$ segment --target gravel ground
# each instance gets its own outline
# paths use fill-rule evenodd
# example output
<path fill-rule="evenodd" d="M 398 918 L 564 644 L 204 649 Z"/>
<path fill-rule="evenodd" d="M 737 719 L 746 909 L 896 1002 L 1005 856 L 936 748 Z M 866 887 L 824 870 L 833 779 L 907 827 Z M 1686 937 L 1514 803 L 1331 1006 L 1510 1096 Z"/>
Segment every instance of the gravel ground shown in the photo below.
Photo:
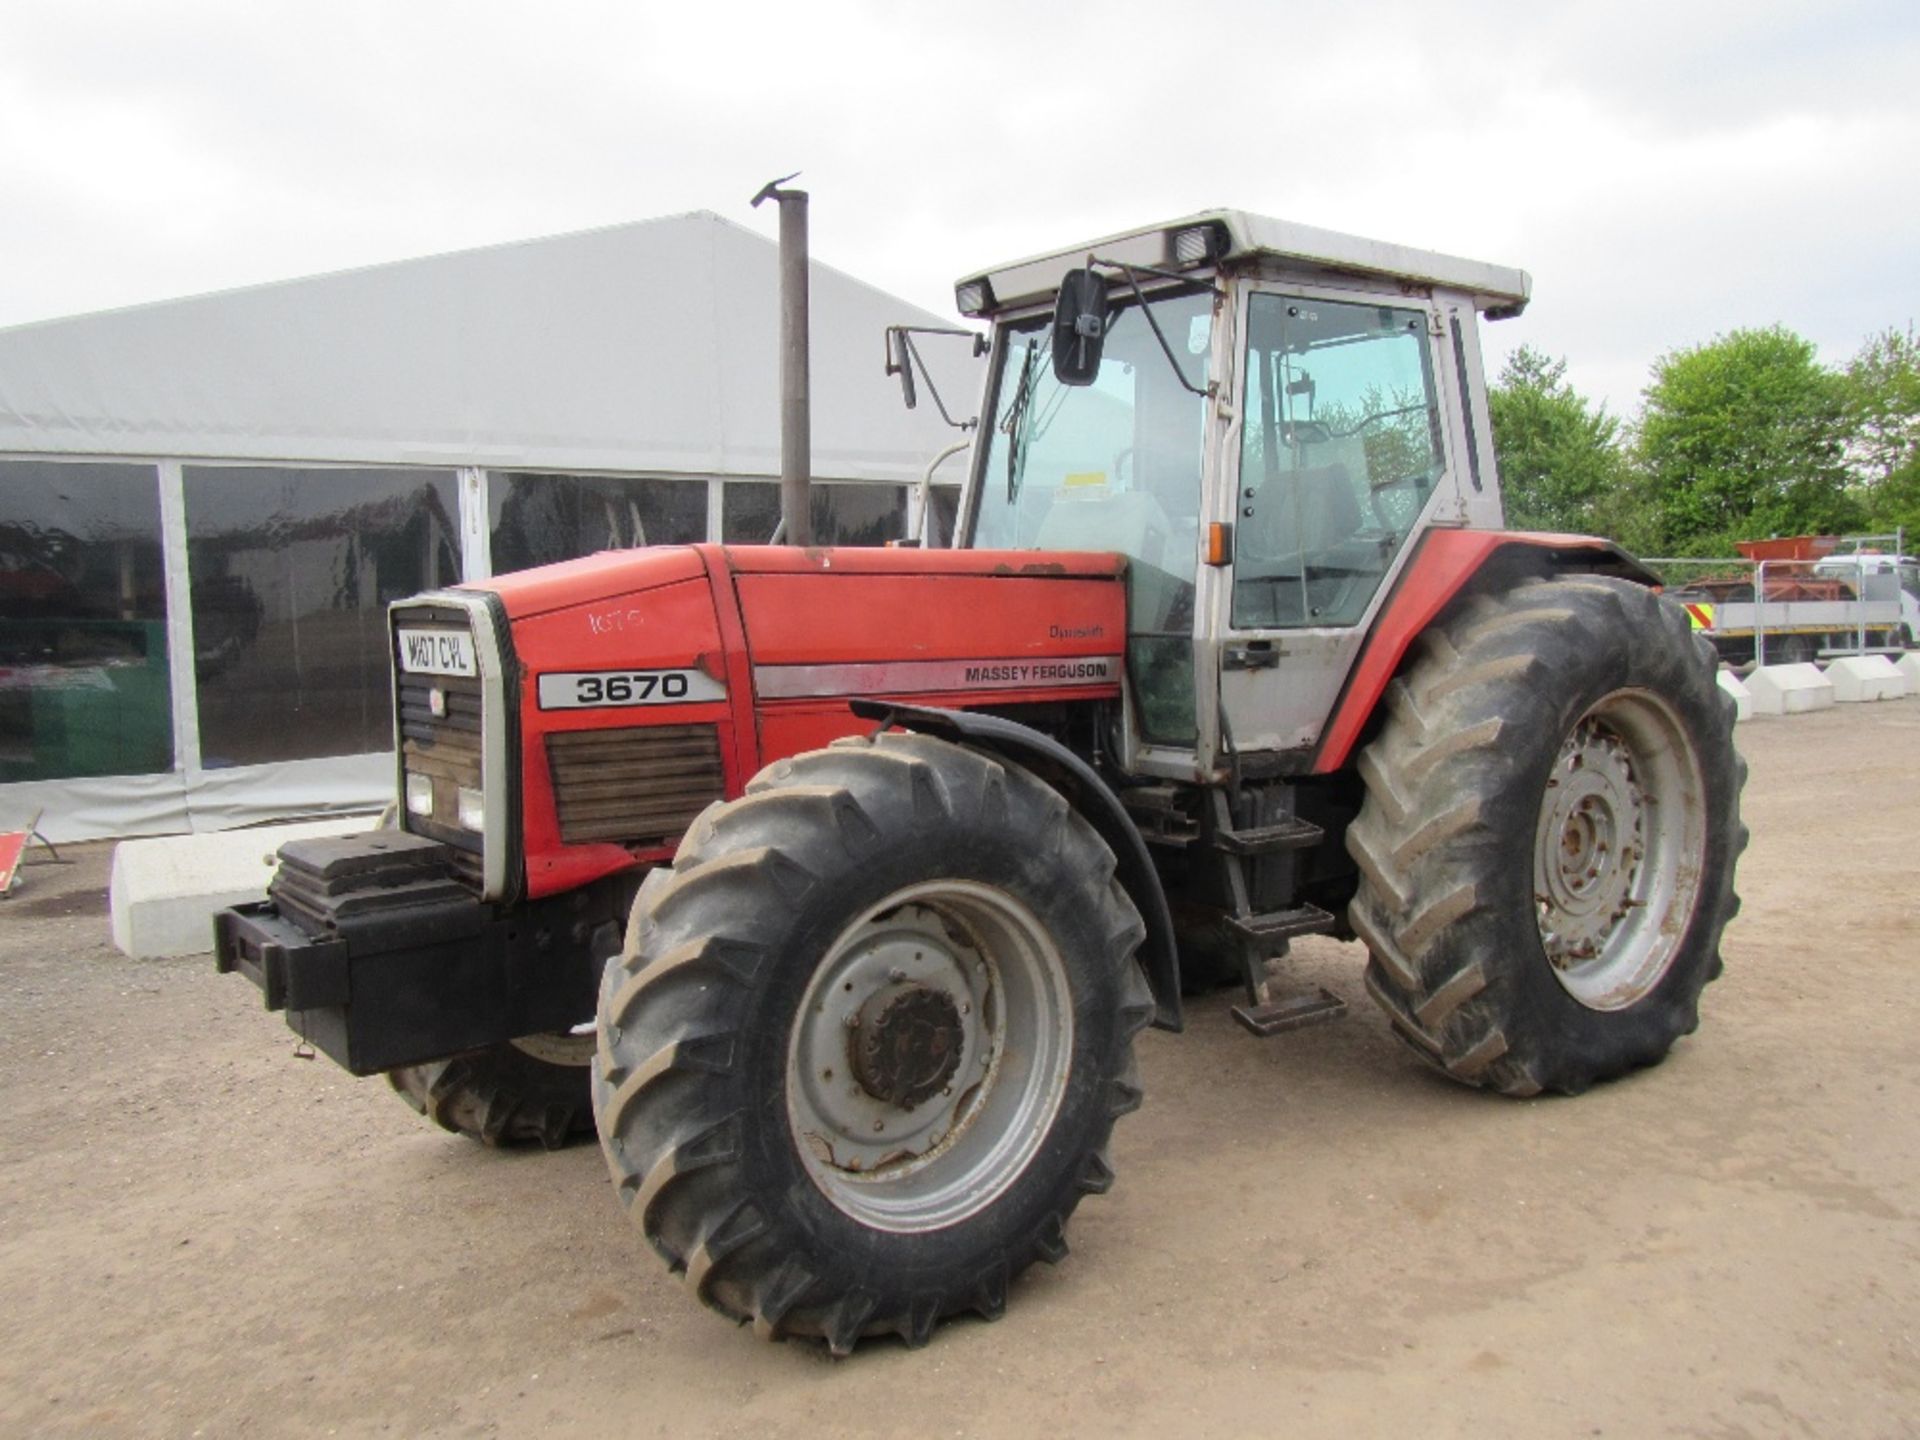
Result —
<path fill-rule="evenodd" d="M 1316 940 L 1298 947 L 1302 973 L 1354 1002 L 1341 1023 L 1262 1042 L 1236 1029 L 1221 998 L 1198 1004 L 1188 1035 L 1142 1037 L 1148 1108 L 1118 1130 L 1116 1190 L 1083 1206 L 1070 1231 L 1074 1254 L 1016 1284 L 1004 1322 L 950 1324 L 921 1352 L 883 1341 L 838 1364 L 810 1345 L 765 1345 L 701 1309 L 663 1272 L 620 1214 L 596 1149 L 497 1155 L 428 1127 L 379 1083 L 296 1057 L 292 1036 L 249 986 L 199 959 L 134 963 L 111 949 L 104 912 L 109 847 L 74 847 L 69 866 L 35 860 L 0 911 L 0 1286 L 0 1434 L 30 1436 L 1016 1434 L 1905 1436 L 1920 1434 L 1920 968 L 1913 941 L 1920 784 L 1920 700 L 1743 725 L 1753 843 L 1741 870 L 1747 909 L 1728 935 L 1726 977 L 1708 992 L 1703 1027 L 1662 1067 L 1573 1100 L 1504 1101 L 1457 1088 L 1418 1069 L 1363 998 L 1356 948 Z"/>

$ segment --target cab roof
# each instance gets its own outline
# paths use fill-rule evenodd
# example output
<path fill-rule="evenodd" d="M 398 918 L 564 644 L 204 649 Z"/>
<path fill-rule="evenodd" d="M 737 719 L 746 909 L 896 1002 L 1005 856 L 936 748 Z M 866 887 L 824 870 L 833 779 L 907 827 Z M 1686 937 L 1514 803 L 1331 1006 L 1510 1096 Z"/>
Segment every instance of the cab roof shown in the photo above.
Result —
<path fill-rule="evenodd" d="M 1304 274 L 1381 277 L 1466 292 L 1490 320 L 1519 315 L 1530 298 L 1531 278 L 1522 270 L 1360 237 L 1239 210 L 1215 209 L 971 273 L 960 280 L 959 288 L 986 282 L 986 313 L 1051 297 L 1065 271 L 1084 264 L 1089 254 L 1134 265 L 1183 270 L 1206 264 L 1264 257 Z M 1201 242 L 1207 247 L 1201 258 L 1191 258 Z"/>

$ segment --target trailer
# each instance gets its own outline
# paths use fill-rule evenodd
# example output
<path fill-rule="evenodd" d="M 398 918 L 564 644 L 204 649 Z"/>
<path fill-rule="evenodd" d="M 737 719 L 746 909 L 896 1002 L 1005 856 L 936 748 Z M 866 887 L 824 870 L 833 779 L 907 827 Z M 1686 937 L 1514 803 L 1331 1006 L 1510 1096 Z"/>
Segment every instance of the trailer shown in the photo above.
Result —
<path fill-rule="evenodd" d="M 1906 650 L 1920 633 L 1920 565 L 1911 557 L 1865 551 L 1834 553 L 1842 542 L 1834 537 L 1793 537 L 1789 539 L 1741 544 L 1741 558 L 1716 561 L 1652 561 L 1671 582 L 1674 570 L 1687 565 L 1708 571 L 1680 584 L 1669 583 L 1664 593 L 1685 608 L 1693 628 L 1713 643 L 1723 662 L 1731 665 L 1801 663 L 1837 655 Z"/>

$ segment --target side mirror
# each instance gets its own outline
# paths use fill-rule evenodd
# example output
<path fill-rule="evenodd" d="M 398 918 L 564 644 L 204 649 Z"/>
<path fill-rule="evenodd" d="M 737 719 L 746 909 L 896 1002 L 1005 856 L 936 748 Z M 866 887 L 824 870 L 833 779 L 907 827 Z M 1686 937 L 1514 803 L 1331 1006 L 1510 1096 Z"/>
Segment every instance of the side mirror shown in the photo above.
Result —
<path fill-rule="evenodd" d="M 1070 272 L 1061 280 L 1053 321 L 1051 355 L 1055 378 L 1065 386 L 1085 386 L 1091 384 L 1099 372 L 1108 318 L 1106 285 L 1090 267 Z"/>
<path fill-rule="evenodd" d="M 917 395 L 913 372 L 913 351 L 905 327 L 887 327 L 888 356 L 886 370 L 887 375 L 899 374 L 905 408 L 912 411 L 917 406 Z"/>

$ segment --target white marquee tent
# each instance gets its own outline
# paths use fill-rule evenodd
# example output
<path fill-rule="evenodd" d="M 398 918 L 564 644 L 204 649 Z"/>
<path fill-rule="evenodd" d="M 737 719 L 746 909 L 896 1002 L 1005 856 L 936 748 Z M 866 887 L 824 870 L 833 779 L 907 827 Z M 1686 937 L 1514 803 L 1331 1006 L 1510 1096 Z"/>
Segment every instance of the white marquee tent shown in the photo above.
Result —
<path fill-rule="evenodd" d="M 415 590 L 613 546 L 699 539 L 766 540 L 778 511 L 777 255 L 771 242 L 711 214 L 699 213 L 0 330 L 0 821 L 44 807 L 50 838 L 168 833 L 379 804 L 390 788 L 383 606 Z M 879 543 L 918 522 L 914 488 L 931 458 L 956 438 L 925 395 L 911 413 L 882 369 L 884 326 L 951 324 L 816 262 L 811 269 L 815 528 L 842 543 Z M 955 415 L 972 416 L 981 372 L 962 340 L 922 343 Z"/>

